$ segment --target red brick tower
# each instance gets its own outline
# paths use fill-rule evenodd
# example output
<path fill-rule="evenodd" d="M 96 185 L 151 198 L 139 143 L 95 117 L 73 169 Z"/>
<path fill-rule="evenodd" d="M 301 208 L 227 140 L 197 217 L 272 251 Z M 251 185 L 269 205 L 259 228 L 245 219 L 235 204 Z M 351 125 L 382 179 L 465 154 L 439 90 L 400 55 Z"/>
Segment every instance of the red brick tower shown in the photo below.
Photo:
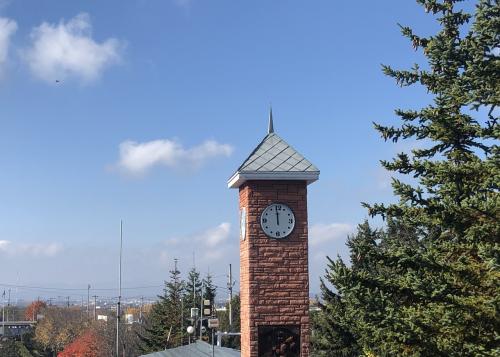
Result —
<path fill-rule="evenodd" d="M 310 336 L 309 319 L 308 235 L 307 206 L 307 185 L 319 179 L 319 170 L 277 135 L 273 131 L 272 111 L 269 120 L 269 130 L 266 136 L 230 179 L 227 186 L 239 189 L 241 235 L 240 246 L 241 349 L 242 357 L 284 356 L 289 357 L 308 357 Z"/>

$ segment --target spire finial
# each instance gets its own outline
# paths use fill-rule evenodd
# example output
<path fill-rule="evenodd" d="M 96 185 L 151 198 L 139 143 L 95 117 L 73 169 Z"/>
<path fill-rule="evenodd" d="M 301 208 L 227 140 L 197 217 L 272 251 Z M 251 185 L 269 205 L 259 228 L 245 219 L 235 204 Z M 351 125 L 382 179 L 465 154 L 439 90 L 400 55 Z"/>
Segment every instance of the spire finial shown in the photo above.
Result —
<path fill-rule="evenodd" d="M 272 110 L 272 106 L 270 106 L 269 118 L 268 129 L 268 134 L 274 133 L 273 118 Z"/>

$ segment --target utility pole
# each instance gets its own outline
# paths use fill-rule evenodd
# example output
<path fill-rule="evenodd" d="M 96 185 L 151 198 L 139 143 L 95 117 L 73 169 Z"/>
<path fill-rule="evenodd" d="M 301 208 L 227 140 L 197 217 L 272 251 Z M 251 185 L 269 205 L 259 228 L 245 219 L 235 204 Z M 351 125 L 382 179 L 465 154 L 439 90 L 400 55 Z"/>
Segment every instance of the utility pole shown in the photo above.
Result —
<path fill-rule="evenodd" d="M 121 312 L 120 310 L 121 306 L 122 280 L 122 263 L 123 229 L 123 222 L 124 221 L 120 220 L 120 241 L 119 264 L 119 291 L 117 308 L 116 331 L 116 357 L 120 357 L 119 350 L 119 337 L 120 317 Z"/>
<path fill-rule="evenodd" d="M 7 308 L 8 306 L 7 313 L 7 321 L 9 321 L 10 304 L 11 294 L 11 290 L 9 287 L 8 294 L 8 303 Z"/>
<path fill-rule="evenodd" d="M 2 336 L 6 335 L 5 334 L 5 290 L 3 294 L 2 305 Z"/>
<path fill-rule="evenodd" d="M 202 330 L 203 324 L 202 326 L 203 316 L 203 297 L 204 281 L 202 280 L 201 292 L 200 305 L 200 341 L 202 341 Z"/>
<path fill-rule="evenodd" d="M 87 297 L 87 319 L 89 319 L 89 312 L 90 296 L 90 290 L 91 286 L 89 283 L 87 289 L 88 290 Z"/>
<path fill-rule="evenodd" d="M 194 275 L 193 277 L 193 304 L 195 308 L 196 306 L 196 287 L 195 283 L 196 281 Z"/>
<path fill-rule="evenodd" d="M 183 308 L 183 300 L 181 296 L 180 300 L 181 304 L 180 318 L 181 326 L 181 345 L 183 345 L 183 337 L 184 333 L 183 322 L 184 318 L 183 313 L 184 306 Z M 174 258 L 174 271 L 176 274 L 178 270 L 177 269 L 178 259 L 176 258 Z"/>
<path fill-rule="evenodd" d="M 144 296 L 141 296 L 140 314 L 139 317 L 139 323 L 142 324 L 142 316 L 143 310 Z"/>
<path fill-rule="evenodd" d="M 67 296 L 67 308 L 69 308 L 70 304 L 70 300 L 69 302 L 70 296 Z"/>
<path fill-rule="evenodd" d="M 94 321 L 98 320 L 97 319 L 96 310 L 96 300 L 98 296 L 95 295 L 93 296 L 94 300 Z"/>
<path fill-rule="evenodd" d="M 184 338 L 183 340 L 184 332 L 184 308 L 183 297 L 181 297 L 181 345 L 184 345 Z"/>
<path fill-rule="evenodd" d="M 196 308 L 196 288 L 195 281 L 196 283 L 195 277 L 193 274 L 193 307 Z M 194 340 L 196 337 L 196 324 L 197 324 L 196 320 L 196 316 L 192 316 L 192 314 L 190 314 L 190 318 L 191 316 L 193 321 L 192 321 L 194 328 Z M 194 263 L 194 251 L 193 253 L 193 265 Z"/>
<path fill-rule="evenodd" d="M 232 290 L 233 286 L 232 275 L 232 267 L 230 263 L 229 265 L 229 279 L 228 283 L 229 297 L 229 327 L 231 332 L 232 330 L 232 297 L 233 299 Z"/>

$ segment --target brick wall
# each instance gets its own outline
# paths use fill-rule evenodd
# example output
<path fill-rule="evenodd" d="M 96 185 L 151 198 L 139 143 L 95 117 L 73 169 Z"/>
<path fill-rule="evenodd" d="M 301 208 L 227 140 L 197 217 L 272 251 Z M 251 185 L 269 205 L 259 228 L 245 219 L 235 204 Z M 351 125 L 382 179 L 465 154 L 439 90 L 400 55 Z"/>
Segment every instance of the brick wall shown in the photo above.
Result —
<path fill-rule="evenodd" d="M 247 235 L 245 241 L 240 241 L 240 288 L 241 310 L 241 339 L 242 357 L 258 357 L 258 326 L 267 325 L 299 325 L 301 329 L 301 357 L 309 357 L 309 296 L 308 251 L 307 200 L 307 186 L 305 181 L 247 181 L 239 189 L 240 207 L 247 207 Z M 287 238 L 279 240 L 267 237 L 260 227 L 260 216 L 265 206 L 276 202 L 286 204 L 293 210 L 296 222 L 294 230 Z"/>

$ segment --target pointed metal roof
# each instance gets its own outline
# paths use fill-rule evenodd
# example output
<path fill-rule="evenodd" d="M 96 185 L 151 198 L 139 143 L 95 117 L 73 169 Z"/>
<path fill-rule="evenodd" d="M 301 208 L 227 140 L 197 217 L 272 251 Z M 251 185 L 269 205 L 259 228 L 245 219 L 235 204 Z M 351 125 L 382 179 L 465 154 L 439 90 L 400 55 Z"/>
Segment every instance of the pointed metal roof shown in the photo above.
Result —
<path fill-rule="evenodd" d="M 303 180 L 309 183 L 316 181 L 319 177 L 320 170 L 299 153 L 291 146 L 274 132 L 273 124 L 272 111 L 270 111 L 268 134 L 264 138 L 232 176 L 228 182 L 228 187 L 232 188 L 236 188 L 248 180 Z"/>

